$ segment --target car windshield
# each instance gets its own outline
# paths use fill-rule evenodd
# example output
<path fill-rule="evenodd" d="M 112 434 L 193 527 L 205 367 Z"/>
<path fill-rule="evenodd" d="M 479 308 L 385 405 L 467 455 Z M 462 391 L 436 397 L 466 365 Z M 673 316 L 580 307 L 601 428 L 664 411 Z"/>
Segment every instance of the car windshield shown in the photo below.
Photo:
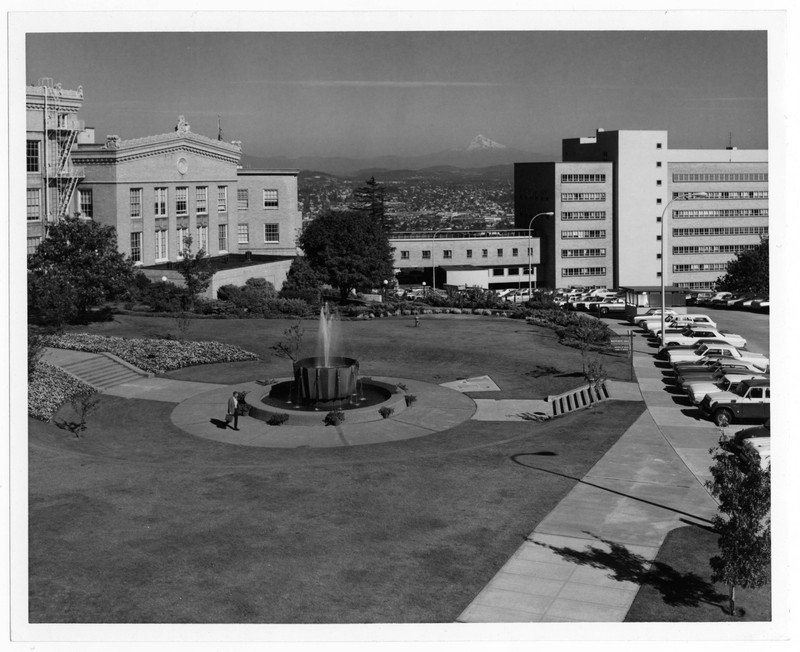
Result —
<path fill-rule="evenodd" d="M 732 392 L 739 396 L 745 396 L 748 390 L 749 389 L 747 385 L 743 383 L 740 383 Z"/>

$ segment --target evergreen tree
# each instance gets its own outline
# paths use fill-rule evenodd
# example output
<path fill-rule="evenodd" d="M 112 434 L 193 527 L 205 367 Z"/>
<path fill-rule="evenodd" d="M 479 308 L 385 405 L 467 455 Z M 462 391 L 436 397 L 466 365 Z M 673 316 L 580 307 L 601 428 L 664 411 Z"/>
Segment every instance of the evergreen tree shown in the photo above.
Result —
<path fill-rule="evenodd" d="M 760 244 L 754 249 L 741 252 L 736 258 L 728 263 L 727 273 L 716 281 L 716 289 L 720 291 L 726 291 L 744 294 L 752 294 L 766 297 L 769 293 L 769 242 L 768 237 L 762 237 Z"/>
<path fill-rule="evenodd" d="M 739 447 L 729 440 L 723 438 L 717 448 L 711 450 L 715 464 L 711 467 L 712 479 L 706 486 L 719 503 L 719 514 L 713 518 L 713 527 L 718 536 L 719 555 L 711 557 L 712 581 L 726 583 L 729 588 L 729 607 L 731 615 L 736 615 L 735 600 L 735 587 L 754 588 L 762 586 L 769 580 L 770 550 L 770 471 L 761 468 L 760 459 L 754 448 L 746 443 Z"/>
<path fill-rule="evenodd" d="M 338 289 L 343 302 L 352 290 L 382 286 L 383 280 L 393 278 L 393 249 L 390 245 L 388 236 L 381 224 L 365 212 L 353 211 L 323 213 L 306 226 L 299 239 L 299 243 L 304 251 L 309 264 L 323 281 Z"/>
<path fill-rule="evenodd" d="M 384 194 L 384 190 L 383 186 L 379 185 L 374 176 L 365 182 L 366 186 L 357 189 L 353 191 L 353 197 L 350 205 L 352 210 L 363 212 L 369 215 L 380 223 L 385 227 Z"/>

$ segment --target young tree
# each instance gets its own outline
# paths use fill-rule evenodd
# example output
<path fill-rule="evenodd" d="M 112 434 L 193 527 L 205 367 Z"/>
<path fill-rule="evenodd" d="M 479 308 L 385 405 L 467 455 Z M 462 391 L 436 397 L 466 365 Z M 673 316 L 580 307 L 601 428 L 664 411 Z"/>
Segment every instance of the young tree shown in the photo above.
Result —
<path fill-rule="evenodd" d="M 713 527 L 718 536 L 719 555 L 711 557 L 712 581 L 726 583 L 729 588 L 729 607 L 731 615 L 736 615 L 735 600 L 735 587 L 756 588 L 764 585 L 769 580 L 770 548 L 770 472 L 761 468 L 760 459 L 754 448 L 746 443 L 740 450 L 729 440 L 723 438 L 716 449 L 712 449 L 714 464 L 711 468 L 713 480 L 707 482 L 706 486 L 719 503 L 719 514 L 713 518 Z"/>
<path fill-rule="evenodd" d="M 297 256 L 292 262 L 286 278 L 281 288 L 281 294 L 297 292 L 318 292 L 322 283 L 320 276 L 312 268 L 308 260 L 305 256 Z"/>
<path fill-rule="evenodd" d="M 55 277 L 74 293 L 73 300 L 76 311 L 81 314 L 126 290 L 133 277 L 133 263 L 117 250 L 116 230 L 112 227 L 74 217 L 67 217 L 50 227 L 47 236 L 28 260 L 28 270 L 37 279 L 33 282 L 51 286 Z"/>
<path fill-rule="evenodd" d="M 355 289 L 381 286 L 383 280 L 393 277 L 393 257 L 388 235 L 379 222 L 366 213 L 350 211 L 324 213 L 312 221 L 302 232 L 299 241 L 311 267 L 322 279 L 338 289 L 342 301 L 346 300 L 351 291 Z"/>
<path fill-rule="evenodd" d="M 187 291 L 188 309 L 193 310 L 197 295 L 205 291 L 209 286 L 214 273 L 210 268 L 205 250 L 201 248 L 194 256 L 191 251 L 192 237 L 185 237 L 183 243 L 183 247 L 180 253 L 181 258 L 177 263 L 176 267 L 183 276 Z"/>
<path fill-rule="evenodd" d="M 727 273 L 716 281 L 716 290 L 752 294 L 763 296 L 767 296 L 769 292 L 769 242 L 768 237 L 762 237 L 760 244 L 754 249 L 741 252 L 736 258 L 728 263 Z"/>

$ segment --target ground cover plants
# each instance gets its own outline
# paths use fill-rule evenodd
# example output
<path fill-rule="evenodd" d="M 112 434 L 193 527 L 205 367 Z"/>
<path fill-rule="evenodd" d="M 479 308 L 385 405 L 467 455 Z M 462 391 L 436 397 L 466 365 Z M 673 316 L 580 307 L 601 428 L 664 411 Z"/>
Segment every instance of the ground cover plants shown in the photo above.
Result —
<path fill-rule="evenodd" d="M 28 381 L 28 414 L 32 417 L 45 421 L 49 421 L 63 404 L 83 395 L 94 393 L 94 388 L 59 368 L 42 361 L 38 361 Z"/>
<path fill-rule="evenodd" d="M 214 341 L 190 341 L 148 338 L 125 338 L 85 333 L 70 332 L 43 336 L 41 341 L 44 346 L 95 353 L 108 352 L 145 371 L 159 373 L 184 367 L 212 363 L 257 360 L 258 356 L 239 347 Z"/>

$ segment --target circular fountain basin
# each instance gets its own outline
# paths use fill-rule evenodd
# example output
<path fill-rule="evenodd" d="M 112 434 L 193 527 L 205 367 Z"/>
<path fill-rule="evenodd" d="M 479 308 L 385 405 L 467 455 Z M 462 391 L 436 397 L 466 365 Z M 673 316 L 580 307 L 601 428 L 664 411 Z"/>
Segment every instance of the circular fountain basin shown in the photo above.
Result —
<path fill-rule="evenodd" d="M 262 418 L 262 409 L 268 408 L 274 411 L 291 413 L 302 412 L 314 412 L 338 409 L 350 412 L 365 408 L 380 407 L 387 404 L 396 409 L 400 403 L 405 404 L 404 394 L 395 387 L 389 384 L 370 379 L 357 382 L 357 393 L 342 399 L 309 402 L 299 401 L 294 381 L 287 380 L 278 382 L 272 385 L 269 392 L 261 397 L 259 407 L 251 406 L 251 416 Z M 270 412 L 264 412 L 265 419 L 270 416 Z"/>
<path fill-rule="evenodd" d="M 299 360 L 294 363 L 294 372 L 296 388 L 301 403 L 322 403 L 347 399 L 357 394 L 358 368 L 358 361 L 352 358 L 333 356 L 326 358 L 315 356 Z"/>

